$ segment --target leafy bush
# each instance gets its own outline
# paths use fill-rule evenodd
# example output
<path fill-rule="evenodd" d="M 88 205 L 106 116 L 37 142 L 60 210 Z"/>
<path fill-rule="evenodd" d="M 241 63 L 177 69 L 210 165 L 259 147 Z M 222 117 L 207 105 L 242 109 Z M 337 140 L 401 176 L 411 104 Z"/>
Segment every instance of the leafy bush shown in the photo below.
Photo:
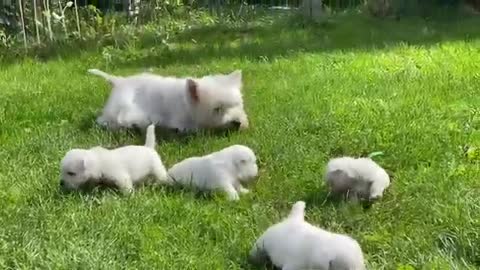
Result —
<path fill-rule="evenodd" d="M 206 8 L 202 8 L 196 0 L 186 1 L 172 1 L 164 0 L 136 1 L 138 13 L 130 13 L 110 11 L 106 9 L 102 11 L 91 5 L 75 5 L 75 1 L 65 0 L 18 0 L 16 4 L 9 5 L 7 9 L 0 11 L 0 60 L 7 57 L 14 58 L 25 53 L 40 56 L 55 53 L 56 49 L 86 46 L 98 47 L 107 46 L 117 49 L 154 44 L 158 47 L 167 47 L 170 39 L 173 35 L 193 26 L 200 25 L 204 26 L 215 23 L 234 23 L 247 21 L 256 16 L 261 9 L 253 6 L 246 6 L 240 1 L 224 1 L 214 14 Z M 18 6 L 18 2 L 22 3 L 22 7 Z M 39 3 L 43 3 L 40 7 Z"/>
<path fill-rule="evenodd" d="M 379 17 L 392 16 L 390 15 L 401 16 L 407 15 L 422 16 L 429 16 L 437 14 L 443 10 L 447 10 L 451 11 L 456 9 L 464 1 L 458 0 L 367 0 L 366 4 L 368 11 L 374 16 Z"/>
<path fill-rule="evenodd" d="M 194 10 L 179 1 L 145 1 L 139 8 L 140 13 L 133 16 L 120 12 L 102 12 L 93 5 L 75 6 L 74 1 L 63 0 L 53 1 L 43 1 L 43 5 L 38 5 L 39 1 L 25 1 L 20 1 L 22 6 L 9 5 L 0 11 L 0 58 L 13 57 L 27 53 L 37 55 L 48 54 L 54 52 L 55 48 L 75 45 L 108 46 L 119 48 L 138 46 L 143 42 L 154 43 L 160 46 L 167 44 L 172 33 L 180 32 L 187 27 L 197 24 L 206 24 L 214 21 L 208 14 L 201 9 Z"/>
<path fill-rule="evenodd" d="M 298 5 L 302 0 L 284 1 L 249 0 L 247 5 L 241 0 L 208 0 L 204 1 L 192 0 L 175 1 L 161 0 L 136 0 L 138 13 L 130 13 L 99 10 L 95 6 L 74 4 L 87 1 L 72 0 L 3 0 L 4 5 L 0 12 L 0 59 L 8 57 L 15 58 L 19 55 L 29 54 L 42 55 L 54 53 L 57 48 L 62 47 L 80 48 L 80 46 L 110 46 L 118 49 L 146 44 L 154 44 L 158 47 L 168 47 L 169 41 L 174 34 L 196 25 L 206 25 L 214 23 L 230 24 L 241 23 L 254 20 L 265 11 L 261 6 L 283 4 Z M 461 4 L 462 0 L 323 0 L 323 4 L 329 9 L 348 8 L 356 7 L 364 3 L 369 13 L 377 17 L 415 15 L 428 16 L 444 6 L 450 9 Z M 480 2 L 476 0 L 464 0 L 471 4 Z"/>

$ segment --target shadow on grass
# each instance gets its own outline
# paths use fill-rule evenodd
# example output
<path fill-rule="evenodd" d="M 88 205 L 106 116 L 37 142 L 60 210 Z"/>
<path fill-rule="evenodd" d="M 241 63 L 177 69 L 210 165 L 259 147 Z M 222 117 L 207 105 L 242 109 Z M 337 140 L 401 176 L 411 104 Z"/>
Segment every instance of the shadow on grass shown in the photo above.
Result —
<path fill-rule="evenodd" d="M 247 258 L 245 258 L 245 260 L 240 264 L 241 268 L 241 269 L 248 270 L 281 270 L 281 268 L 279 267 L 274 266 L 271 262 L 272 261 L 268 261 L 263 264 L 257 264 L 259 265 L 252 264 L 247 261 Z"/>
<path fill-rule="evenodd" d="M 167 193 L 173 195 L 171 196 L 182 194 L 180 195 L 184 195 L 191 196 L 194 200 L 207 201 L 217 201 L 215 200 L 224 201 L 228 201 L 225 193 L 221 191 L 211 191 L 201 190 L 197 188 L 193 187 L 185 186 L 178 184 L 168 186 L 166 185 L 160 185 L 152 187 L 155 190 L 162 189 Z"/>
<path fill-rule="evenodd" d="M 147 182 L 136 185 L 134 193 L 140 194 L 144 192 L 164 193 L 170 196 L 186 196 L 198 201 L 220 201 L 224 203 L 228 201 L 226 194 L 220 191 L 204 191 L 191 187 L 175 184 L 173 185 L 159 184 L 148 182 Z M 72 196 L 82 196 L 94 201 L 107 195 L 115 195 L 119 197 L 127 198 L 131 195 L 123 193 L 113 183 L 106 181 L 102 181 L 97 183 L 87 182 L 75 190 L 64 189 L 59 185 L 53 196 L 54 199 L 60 201 L 64 200 Z"/>
<path fill-rule="evenodd" d="M 245 58 L 261 61 L 269 61 L 278 57 L 287 57 L 296 53 L 323 52 L 342 50 L 359 50 L 366 51 L 374 49 L 386 49 L 401 44 L 427 46 L 446 41 L 469 40 L 480 38 L 480 32 L 477 27 L 480 23 L 480 16 L 454 16 L 431 19 L 424 19 L 416 17 L 407 17 L 400 19 L 379 19 L 352 12 L 337 14 L 319 24 L 306 23 L 301 17 L 283 13 L 259 18 L 254 22 L 234 25 L 217 24 L 212 26 L 199 27 L 174 35 L 169 48 L 151 41 L 140 41 L 134 57 L 118 57 L 112 56 L 112 64 L 121 67 L 141 67 L 164 66 L 175 64 L 202 64 L 216 59 L 235 58 Z M 53 49 L 46 49 L 37 54 L 37 59 L 46 60 L 56 57 L 60 57 L 65 59 L 77 57 L 85 51 L 98 50 L 99 45 L 94 42 L 82 42 L 75 45 L 75 50 L 69 44 Z M 10 63 L 17 61 L 14 56 Z"/>
<path fill-rule="evenodd" d="M 208 129 L 195 132 L 181 132 L 175 129 L 162 128 L 157 126 L 155 129 L 155 133 L 157 142 L 172 142 L 174 141 L 181 144 L 189 144 L 196 136 L 215 137 L 220 138 L 229 136 L 234 132 L 242 132 L 236 127 L 229 127 L 214 129 Z M 130 138 L 137 138 L 137 145 L 143 145 L 145 141 L 145 130 L 138 128 L 122 128 L 115 130 L 102 127 L 95 122 L 96 115 L 92 113 L 86 114 L 80 119 L 78 124 L 80 131 L 88 133 L 91 129 L 99 128 L 104 132 L 108 133 L 112 138 L 114 145 L 117 145 L 124 140 L 125 135 Z"/>
<path fill-rule="evenodd" d="M 85 183 L 75 190 L 66 189 L 59 186 L 55 195 L 55 198 L 58 199 L 65 198 L 77 194 L 85 196 L 89 196 L 93 198 L 100 197 L 104 196 L 108 194 L 113 194 L 125 197 L 129 196 L 129 194 L 124 194 L 119 190 L 117 186 L 110 181 L 101 181 L 96 183 L 90 182 Z M 156 191 L 164 191 L 168 194 L 184 194 L 189 193 L 193 195 L 196 199 L 211 200 L 215 198 L 216 194 L 207 193 L 203 193 L 199 191 L 191 190 L 187 188 L 177 185 L 169 186 L 169 185 L 149 183 L 148 181 L 146 182 L 135 185 L 135 193 L 139 193 L 143 192 L 147 190 Z"/>
<path fill-rule="evenodd" d="M 357 204 L 361 206 L 365 210 L 370 209 L 375 202 L 366 200 L 351 200 L 343 196 L 336 196 L 332 194 L 326 189 L 319 192 L 318 191 L 312 192 L 305 197 L 304 200 L 306 204 L 311 206 L 318 207 L 323 207 L 327 205 L 337 207 L 342 204 L 348 203 Z"/>
<path fill-rule="evenodd" d="M 103 181 L 99 183 L 94 183 L 88 182 L 82 185 L 76 190 L 72 190 L 63 188 L 59 185 L 56 193 L 55 194 L 55 199 L 62 199 L 66 198 L 70 196 L 75 196 L 76 194 L 84 196 L 97 197 L 101 197 L 107 194 L 115 194 L 119 196 L 127 196 L 126 194 L 124 195 L 121 192 L 114 184 L 107 182 Z"/>
<path fill-rule="evenodd" d="M 173 48 L 157 55 L 149 55 L 127 62 L 116 64 L 120 66 L 167 66 L 173 64 L 201 64 L 217 59 L 244 58 L 261 61 L 269 61 L 278 57 L 285 57 L 299 53 L 322 52 L 341 50 L 359 50 L 366 51 L 374 49 L 387 49 L 400 44 L 427 46 L 446 41 L 469 40 L 480 38 L 480 31 L 476 28 L 480 23 L 480 17 L 453 18 L 441 20 L 428 20 L 417 18 L 407 18 L 399 20 L 387 19 L 378 19 L 356 14 L 336 15 L 320 24 L 305 24 L 302 19 L 291 16 L 284 16 L 276 17 L 266 22 L 235 27 L 219 25 L 197 28 L 184 32 L 176 36 L 173 41 Z"/>

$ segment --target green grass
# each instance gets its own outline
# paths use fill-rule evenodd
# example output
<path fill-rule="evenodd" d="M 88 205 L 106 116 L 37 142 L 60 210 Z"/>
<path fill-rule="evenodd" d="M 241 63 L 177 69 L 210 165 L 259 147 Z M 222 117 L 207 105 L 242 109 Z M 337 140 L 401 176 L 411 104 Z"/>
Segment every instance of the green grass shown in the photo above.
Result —
<path fill-rule="evenodd" d="M 304 26 L 288 21 L 268 20 L 240 28 L 222 27 L 192 31 L 177 38 L 170 50 L 159 55 L 149 49 L 139 49 L 132 58 L 126 59 L 115 54 L 107 63 L 99 52 L 78 52 L 44 61 L 27 60 L 1 65 L 0 77 L 0 269 L 256 269 L 245 261 L 252 243 L 266 228 L 286 215 L 295 200 L 307 201 L 307 220 L 331 231 L 350 234 L 361 243 L 370 269 L 479 269 L 480 262 L 480 160 L 464 156 L 466 147 L 480 147 L 480 18 L 469 18 L 447 22 L 403 19 L 399 21 L 379 20 L 344 15 L 320 26 Z M 242 197 L 239 203 L 228 202 L 222 197 L 206 198 L 190 192 L 147 187 L 126 198 L 111 191 L 65 194 L 58 191 L 59 161 L 69 148 L 101 145 L 109 147 L 142 143 L 143 138 L 134 134 L 109 132 L 96 127 L 94 120 L 109 93 L 109 85 L 85 71 L 92 66 L 120 74 L 129 74 L 153 67 L 156 73 L 174 75 L 198 75 L 242 69 L 244 73 L 244 96 L 252 128 L 223 136 L 203 133 L 179 139 L 159 139 L 158 149 L 167 167 L 192 155 L 202 155 L 236 143 L 249 145 L 257 152 L 261 173 L 250 194 Z M 341 155 L 363 156 L 375 151 L 383 151 L 385 155 L 374 158 L 394 175 L 394 181 L 382 200 L 368 209 L 354 203 L 335 203 L 325 200 L 327 192 L 322 179 L 324 167 L 329 158 Z"/>

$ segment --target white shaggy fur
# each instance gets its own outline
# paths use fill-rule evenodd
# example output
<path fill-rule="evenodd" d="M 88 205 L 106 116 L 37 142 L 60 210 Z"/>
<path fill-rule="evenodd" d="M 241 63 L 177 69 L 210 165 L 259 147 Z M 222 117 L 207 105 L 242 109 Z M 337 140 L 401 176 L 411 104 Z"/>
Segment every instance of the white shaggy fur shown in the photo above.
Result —
<path fill-rule="evenodd" d="M 262 263 L 269 259 L 275 266 L 279 267 L 283 270 L 305 270 L 309 269 L 322 270 L 361 270 L 365 269 L 365 265 L 362 251 L 357 241 L 348 236 L 329 232 L 314 226 L 304 220 L 305 203 L 302 201 L 298 201 L 293 206 L 289 215 L 285 220 L 270 227 L 263 234 L 257 241 L 250 252 L 249 259 L 252 263 Z"/>
<path fill-rule="evenodd" d="M 76 189 L 87 182 L 99 183 L 103 181 L 113 184 L 125 193 L 130 193 L 133 189 L 134 185 L 140 182 L 150 175 L 154 175 L 158 182 L 164 182 L 168 181 L 166 170 L 159 155 L 155 150 L 155 137 L 154 126 L 150 125 L 147 130 L 145 146 L 132 145 L 126 146 L 111 150 L 98 146 L 90 149 L 73 149 L 67 152 L 61 163 L 61 186 L 68 190 Z"/>
<path fill-rule="evenodd" d="M 239 200 L 239 193 L 246 193 L 250 192 L 241 185 L 251 180 L 257 176 L 258 172 L 258 167 L 256 163 L 256 157 L 253 151 L 248 147 L 241 145 L 234 145 L 208 155 L 200 157 L 194 157 L 188 158 L 176 164 L 168 170 L 168 175 L 173 181 L 185 186 L 192 186 L 202 190 L 214 190 L 219 189 L 226 192 L 230 200 Z"/>
<path fill-rule="evenodd" d="M 331 159 L 327 165 L 325 179 L 327 184 L 333 193 L 340 194 L 338 193 L 347 194 L 354 198 L 360 197 L 358 198 L 374 200 L 382 197 L 384 191 L 390 184 L 390 180 L 389 176 L 383 168 L 369 158 L 340 157 L 340 158 Z"/>
<path fill-rule="evenodd" d="M 219 128 L 238 127 L 242 129 L 248 127 L 248 119 L 244 110 L 241 90 L 242 86 L 242 72 L 238 70 L 226 75 L 222 74 L 212 75 L 199 78 L 185 78 L 165 77 L 149 73 L 144 73 L 123 77 L 111 75 L 96 69 L 89 69 L 90 73 L 103 77 L 112 84 L 113 88 L 110 96 L 104 108 L 101 116 L 96 119 L 98 124 L 112 128 L 125 127 L 129 128 L 134 126 L 143 128 L 152 123 L 165 128 L 177 129 L 181 131 L 194 131 L 205 128 Z"/>

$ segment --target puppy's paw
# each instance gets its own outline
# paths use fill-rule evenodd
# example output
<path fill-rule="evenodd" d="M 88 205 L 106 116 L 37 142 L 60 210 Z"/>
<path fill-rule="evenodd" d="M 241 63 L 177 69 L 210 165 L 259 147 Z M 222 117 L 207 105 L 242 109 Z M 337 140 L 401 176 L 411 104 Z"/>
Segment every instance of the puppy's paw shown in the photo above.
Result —
<path fill-rule="evenodd" d="M 122 182 L 118 183 L 118 187 L 120 191 L 123 195 L 128 195 L 133 193 L 134 192 L 134 188 L 132 182 L 128 181 L 120 181 Z"/>
<path fill-rule="evenodd" d="M 369 198 L 369 200 L 373 202 L 376 201 L 380 200 L 382 198 L 382 194 L 374 194 L 376 195 L 371 195 Z"/>
<path fill-rule="evenodd" d="M 101 116 L 96 119 L 96 123 L 101 126 L 106 127 L 108 126 L 108 121 L 102 116 Z"/>
<path fill-rule="evenodd" d="M 101 127 L 101 128 L 111 130 L 118 130 L 122 127 L 117 123 L 115 122 L 111 122 L 106 119 L 102 117 L 98 117 L 95 122 Z"/>
<path fill-rule="evenodd" d="M 240 124 L 239 129 L 242 130 L 248 129 L 249 125 L 249 124 L 248 120 L 244 120 L 246 121 L 241 121 Z"/>
<path fill-rule="evenodd" d="M 233 201 L 238 201 L 240 198 L 238 194 L 239 193 L 234 192 L 236 193 L 228 193 L 228 200 Z"/>
<path fill-rule="evenodd" d="M 120 190 L 122 194 L 122 195 L 126 196 L 130 195 L 134 193 L 134 189 L 132 188 L 124 188 L 120 189 Z"/>
<path fill-rule="evenodd" d="M 250 192 L 251 191 L 247 189 L 242 187 L 239 191 L 241 192 L 239 193 L 246 194 Z"/>

